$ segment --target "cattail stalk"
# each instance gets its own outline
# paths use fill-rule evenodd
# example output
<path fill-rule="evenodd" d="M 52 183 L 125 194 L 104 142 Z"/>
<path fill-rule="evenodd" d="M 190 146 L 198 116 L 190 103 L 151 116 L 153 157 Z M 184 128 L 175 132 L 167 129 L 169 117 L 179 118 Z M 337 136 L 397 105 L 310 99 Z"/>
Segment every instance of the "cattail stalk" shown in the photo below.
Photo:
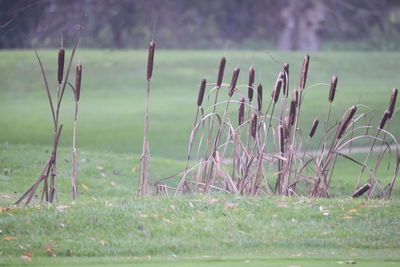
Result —
<path fill-rule="evenodd" d="M 283 78 L 284 76 L 283 83 L 283 89 L 284 95 L 287 99 L 289 91 L 289 65 L 288 63 L 284 63 L 283 66 Z"/>
<path fill-rule="evenodd" d="M 275 84 L 275 86 L 273 92 L 273 99 L 274 103 L 278 103 L 277 102 L 279 98 L 281 88 L 282 84 L 282 79 L 278 78 L 278 79 Z"/>
<path fill-rule="evenodd" d="M 206 86 L 206 79 L 202 79 L 199 90 L 197 102 L 197 105 L 199 108 L 202 104 L 204 97 L 205 90 Z"/>
<path fill-rule="evenodd" d="M 262 105 L 263 91 L 263 87 L 260 83 L 257 88 L 257 97 L 258 111 L 261 112 L 262 110 Z"/>
<path fill-rule="evenodd" d="M 388 110 L 387 109 L 384 113 L 382 118 L 380 124 L 379 128 L 382 129 L 385 127 L 386 123 L 388 120 L 390 116 L 390 111 Z"/>
<path fill-rule="evenodd" d="M 293 99 L 292 99 L 290 107 L 289 118 L 289 122 L 290 126 L 293 126 L 295 121 L 296 113 L 296 101 Z"/>
<path fill-rule="evenodd" d="M 300 90 L 304 90 L 305 88 L 307 77 L 309 65 L 309 61 L 310 59 L 309 55 L 306 54 L 304 57 L 303 64 L 301 72 L 300 86 Z"/>
<path fill-rule="evenodd" d="M 77 167 L 77 157 L 76 138 L 77 118 L 79 106 L 80 93 L 81 89 L 82 68 L 82 64 L 77 64 L 76 71 L 75 89 L 74 94 L 75 92 L 75 108 L 73 126 L 73 130 L 72 151 L 72 170 L 71 175 L 72 195 L 72 199 L 75 200 L 77 199 L 78 182 Z"/>

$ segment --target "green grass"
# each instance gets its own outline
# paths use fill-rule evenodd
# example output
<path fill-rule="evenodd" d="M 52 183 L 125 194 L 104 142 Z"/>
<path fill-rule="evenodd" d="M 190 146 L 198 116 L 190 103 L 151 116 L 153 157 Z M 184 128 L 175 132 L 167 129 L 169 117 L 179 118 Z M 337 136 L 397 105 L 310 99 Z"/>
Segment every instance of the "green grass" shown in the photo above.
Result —
<path fill-rule="evenodd" d="M 146 51 L 79 50 L 76 58 L 84 65 L 83 82 L 78 129 L 78 148 L 102 151 L 126 152 L 140 155 L 141 150 L 145 89 Z M 200 79 L 205 78 L 210 82 L 215 82 L 220 57 L 224 55 L 224 51 L 156 51 L 150 106 L 150 147 L 152 155 L 183 160 L 187 149 L 187 143 L 195 113 L 195 103 Z M 0 67 L 0 142 L 49 145 L 51 141 L 51 117 L 37 61 L 32 51 L 0 51 L 1 58 Z M 319 83 L 329 83 L 333 73 L 339 77 L 337 96 L 333 108 L 333 119 L 340 119 L 342 115 L 352 104 L 361 103 L 377 110 L 376 116 L 380 119 L 381 114 L 387 105 L 392 88 L 400 85 L 400 79 L 398 73 L 400 55 L 396 53 L 319 52 L 311 54 L 308 85 Z M 238 84 L 247 84 L 249 66 L 253 64 L 256 69 L 256 83 L 263 83 L 265 90 L 264 96 L 269 96 L 281 65 L 272 60 L 266 52 L 238 51 L 227 51 L 226 55 L 228 59 L 224 81 L 229 82 L 233 68 L 239 63 L 242 70 Z M 320 85 L 306 90 L 306 99 L 302 107 L 301 121 L 306 132 L 315 117 L 325 118 L 328 105 L 327 100 L 329 87 Z M 271 52 L 278 60 L 290 62 L 291 89 L 298 88 L 299 76 L 303 54 L 296 52 Z M 62 145 L 70 145 L 73 102 L 72 94 L 68 91 L 62 109 L 62 122 L 65 126 L 61 141 Z M 51 86 L 55 89 L 56 51 L 40 51 Z M 400 125 L 393 123 L 390 129 L 396 134 L 400 134 Z"/>

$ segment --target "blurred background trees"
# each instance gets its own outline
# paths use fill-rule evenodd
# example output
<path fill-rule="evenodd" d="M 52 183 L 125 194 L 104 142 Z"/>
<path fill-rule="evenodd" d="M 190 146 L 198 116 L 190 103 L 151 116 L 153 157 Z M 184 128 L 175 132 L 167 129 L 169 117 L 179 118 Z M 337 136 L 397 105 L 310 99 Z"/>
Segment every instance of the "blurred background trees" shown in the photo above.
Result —
<path fill-rule="evenodd" d="M 67 0 L 0 0 L 0 48 L 29 48 L 32 44 L 39 47 L 58 47 L 62 36 L 67 46 L 72 40 L 72 36 L 85 14 L 87 18 L 86 28 L 80 46 L 94 48 L 145 48 L 152 37 L 153 28 L 155 24 L 155 37 L 160 48 L 190 49 L 227 48 L 298 50 L 340 49 L 361 50 L 400 50 L 400 0 L 240 0 Z"/>

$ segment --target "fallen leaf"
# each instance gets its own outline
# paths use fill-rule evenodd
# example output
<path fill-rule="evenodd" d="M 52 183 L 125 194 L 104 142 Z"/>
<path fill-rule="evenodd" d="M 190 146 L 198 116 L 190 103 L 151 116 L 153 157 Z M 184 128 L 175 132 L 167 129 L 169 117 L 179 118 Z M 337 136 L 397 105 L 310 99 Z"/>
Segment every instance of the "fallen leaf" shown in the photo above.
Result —
<path fill-rule="evenodd" d="M 355 213 L 359 211 L 356 209 L 351 209 L 347 212 L 350 213 Z"/>
<path fill-rule="evenodd" d="M 133 173 L 137 170 L 136 169 L 134 166 L 131 170 L 132 174 Z"/>
<path fill-rule="evenodd" d="M 176 206 L 174 205 L 170 205 L 170 208 L 174 210 L 176 209 Z"/>
<path fill-rule="evenodd" d="M 105 201 L 104 204 L 106 207 L 111 207 L 113 204 L 107 201 Z"/>
<path fill-rule="evenodd" d="M 290 255 L 292 257 L 299 257 L 303 255 L 301 253 L 298 253 Z"/>
<path fill-rule="evenodd" d="M 12 240 L 16 238 L 15 236 L 4 236 L 6 237 L 2 238 L 2 240 L 7 241 Z"/>
<path fill-rule="evenodd" d="M 212 198 L 207 201 L 210 203 L 215 203 L 219 201 L 218 199 Z"/>
<path fill-rule="evenodd" d="M 56 209 L 60 211 L 64 211 L 62 210 L 66 209 L 70 207 L 66 205 L 59 205 L 61 206 L 57 206 Z"/>
<path fill-rule="evenodd" d="M 352 216 L 345 216 L 342 218 L 347 219 L 352 219 Z"/>
<path fill-rule="evenodd" d="M 289 207 L 287 206 L 289 205 L 285 202 L 278 202 L 278 207 L 285 208 Z"/>
<path fill-rule="evenodd" d="M 29 253 L 23 253 L 25 254 L 21 255 L 21 259 L 23 259 L 29 261 L 29 262 L 32 261 L 32 255 Z"/>
<path fill-rule="evenodd" d="M 88 188 L 85 184 L 81 184 L 81 186 L 82 186 L 84 190 L 88 191 L 89 190 L 89 186 Z"/>
<path fill-rule="evenodd" d="M 348 260 L 347 262 L 346 260 L 346 264 L 356 264 L 356 261 L 352 260 Z"/>
<path fill-rule="evenodd" d="M 104 173 L 102 172 L 101 172 L 100 171 L 100 176 L 104 178 L 108 176 Z"/>
<path fill-rule="evenodd" d="M 96 166 L 96 169 L 101 170 L 103 170 L 105 168 L 101 166 Z"/>
<path fill-rule="evenodd" d="M 227 203 L 224 208 L 226 210 L 232 210 L 233 209 L 235 205 L 232 203 Z"/>
<path fill-rule="evenodd" d="M 147 218 L 149 216 L 146 214 L 139 214 L 139 217 L 143 218 Z"/>
<path fill-rule="evenodd" d="M 324 211 L 323 214 L 324 216 L 328 216 L 329 215 L 329 211 Z"/>
<path fill-rule="evenodd" d="M 53 247 L 49 246 L 46 246 L 43 248 L 48 255 L 54 257 L 56 257 L 56 255 L 52 250 Z"/>
<path fill-rule="evenodd" d="M 103 245 L 101 246 L 105 246 L 105 242 L 106 241 L 102 240 L 99 242 Z"/>
<path fill-rule="evenodd" d="M 173 224 L 173 222 L 171 220 L 164 218 L 163 219 L 166 223 Z"/>
<path fill-rule="evenodd" d="M 117 184 L 113 181 L 111 181 L 110 184 L 115 187 L 116 185 Z"/>

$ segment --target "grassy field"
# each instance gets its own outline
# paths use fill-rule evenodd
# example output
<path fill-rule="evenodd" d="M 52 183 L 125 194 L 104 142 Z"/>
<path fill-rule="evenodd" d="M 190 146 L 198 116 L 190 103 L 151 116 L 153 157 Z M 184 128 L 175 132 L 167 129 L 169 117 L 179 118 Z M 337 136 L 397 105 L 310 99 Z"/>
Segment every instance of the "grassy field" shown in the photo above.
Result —
<path fill-rule="evenodd" d="M 134 154 L 141 154 L 145 85 L 146 51 L 137 51 L 79 50 L 76 59 L 84 65 L 83 84 L 78 127 L 78 147 L 100 151 L 128 152 Z M 224 55 L 224 51 L 157 51 L 156 53 L 150 109 L 150 149 L 153 156 L 181 159 L 185 156 L 188 138 L 195 113 L 195 103 L 200 79 L 205 78 L 210 82 L 215 82 L 220 58 Z M 0 67 L 0 142 L 49 145 L 51 140 L 51 117 L 38 65 L 32 51 L 0 51 L 1 60 Z M 311 54 L 308 84 L 329 83 L 333 73 L 339 77 L 338 90 L 333 109 L 333 118 L 340 119 L 343 113 L 353 104 L 361 103 L 379 111 L 375 114 L 379 119 L 389 100 L 391 89 L 400 85 L 398 70 L 400 59 L 399 53 L 336 53 L 323 52 Z M 242 70 L 238 84 L 247 84 L 249 66 L 254 65 L 256 69 L 256 83 L 262 83 L 266 91 L 264 95 L 269 96 L 281 66 L 269 57 L 266 52 L 236 51 L 226 51 L 227 64 L 224 82 L 229 83 L 233 68 L 239 64 Z M 327 111 L 329 85 L 320 85 L 306 89 L 306 98 L 302 107 L 301 122 L 307 130 L 315 118 L 325 119 Z M 273 56 L 282 62 L 286 61 L 290 63 L 290 89 L 297 89 L 303 54 L 291 52 L 272 52 Z M 61 138 L 61 145 L 70 145 L 73 102 L 72 92 L 68 92 L 63 107 L 62 123 L 64 123 L 64 134 Z M 40 51 L 52 88 L 56 87 L 56 51 Z M 391 129 L 395 134 L 400 134 L 400 124 L 392 124 Z"/>
<path fill-rule="evenodd" d="M 314 199 L 270 197 L 247 198 L 223 194 L 187 196 L 174 199 L 160 197 L 135 199 L 139 173 L 139 156 L 142 143 L 146 55 L 146 51 L 79 50 L 76 59 L 84 65 L 83 85 L 78 130 L 79 174 L 79 200 L 75 203 L 70 203 L 71 133 L 73 101 L 71 92 L 67 93 L 63 108 L 62 120 L 65 126 L 58 158 L 57 195 L 59 201 L 53 205 L 37 205 L 41 195 L 39 190 L 32 207 L 15 208 L 11 205 L 36 178 L 49 154 L 52 137 L 51 130 L 51 117 L 37 62 L 32 51 L 0 51 L 0 215 L 0 265 L 67 266 L 118 265 L 142 264 L 146 266 L 203 266 L 211 264 L 217 266 L 240 266 L 247 264 L 254 266 L 336 266 L 354 259 L 360 266 L 400 266 L 399 185 L 395 186 L 392 202 L 354 200 L 347 198 L 353 191 L 359 169 L 345 161 L 338 161 L 332 180 L 332 192 L 336 199 Z M 256 82 L 263 82 L 268 97 L 281 66 L 264 52 L 214 51 L 157 51 L 150 109 L 150 143 L 151 155 L 150 176 L 152 181 L 177 173 L 183 169 L 187 143 L 193 120 L 198 87 L 201 77 L 214 83 L 220 56 L 227 55 L 228 62 L 224 81 L 229 83 L 232 69 L 239 64 L 242 70 L 239 84 L 247 84 L 248 67 L 253 64 L 256 68 Z M 312 53 L 308 85 L 329 82 L 332 74 L 339 75 L 338 91 L 333 110 L 333 117 L 339 119 L 351 104 L 362 103 L 375 110 L 378 118 L 387 105 L 391 89 L 400 85 L 398 72 L 400 59 L 399 53 L 324 53 Z M 302 125 L 310 125 L 314 117 L 325 118 L 328 105 L 328 85 L 318 85 L 307 89 L 301 119 Z M 297 88 L 303 53 L 272 52 L 273 56 L 280 61 L 291 63 L 291 89 Z M 55 87 L 56 51 L 40 51 L 51 84 Z M 384 181 L 390 179 L 392 173 L 383 169 L 378 177 Z M 400 124 L 392 123 L 390 130 L 398 137 L 400 133 Z M 390 160 L 384 159 L 385 166 Z"/>

